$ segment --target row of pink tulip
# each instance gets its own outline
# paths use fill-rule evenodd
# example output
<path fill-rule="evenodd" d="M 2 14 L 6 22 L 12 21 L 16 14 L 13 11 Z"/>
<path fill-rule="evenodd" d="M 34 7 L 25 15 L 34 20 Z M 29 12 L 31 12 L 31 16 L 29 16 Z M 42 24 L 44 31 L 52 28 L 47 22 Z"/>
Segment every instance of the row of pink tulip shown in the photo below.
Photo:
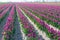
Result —
<path fill-rule="evenodd" d="M 28 8 L 36 10 L 36 11 L 41 13 L 42 12 L 45 14 L 50 14 L 48 15 L 53 16 L 56 20 L 56 18 L 60 18 L 58 15 L 57 17 L 57 13 L 59 16 L 59 11 L 60 7 L 58 6 L 54 6 L 46 5 L 38 4 L 36 5 L 38 6 L 34 6 L 37 4 L 29 4 L 31 5 L 27 4 L 24 4 L 26 5 L 22 4 L 22 6 L 27 8 L 28 6 Z M 52 13 L 54 15 L 50 15 Z M 45 10 L 42 10 L 43 9 Z"/>
<path fill-rule="evenodd" d="M 10 11 L 9 10 L 12 5 L 11 4 L 8 8 L 3 11 L 0 15 L 0 19 L 4 17 L 3 16 L 8 12 L 6 11 Z"/>
<path fill-rule="evenodd" d="M 36 13 L 34 14 L 36 14 L 47 19 L 57 23 L 58 24 L 60 24 L 60 21 L 50 17 L 52 16 L 50 15 L 46 15 L 42 13 L 40 15 L 40 13 L 33 10 L 31 11 Z M 28 8 L 28 10 L 29 10 L 29 9 Z"/>
<path fill-rule="evenodd" d="M 41 25 L 42 25 L 43 28 L 47 29 L 47 31 L 52 35 L 50 36 L 55 35 L 53 36 L 58 37 L 59 40 L 60 35 L 60 31 L 55 30 L 52 28 L 50 28 L 50 26 L 44 22 L 44 21 L 39 18 L 37 18 L 37 17 L 27 10 L 22 8 L 25 12 L 27 15 L 28 13 L 28 16 L 32 17 L 34 19 Z M 48 34 L 47 33 L 47 35 L 48 35 Z"/>
<path fill-rule="evenodd" d="M 27 37 L 28 36 L 28 39 L 27 40 L 29 39 L 29 40 L 43 40 L 39 38 L 38 34 L 36 32 L 32 24 L 28 21 L 28 19 L 25 17 L 24 14 L 21 12 L 21 10 L 19 10 L 19 8 L 17 8 L 17 11 L 21 22 L 23 26 L 22 26 L 24 28 L 22 29 Z M 29 38 L 30 38 L 30 39 Z"/>
<path fill-rule="evenodd" d="M 55 12 L 55 14 L 54 14 L 55 8 L 53 12 L 52 13 L 52 8 L 50 12 L 48 9 L 44 8 L 44 11 L 43 9 L 42 11 L 43 7 L 39 8 L 41 9 L 37 9 L 35 10 L 35 8 L 29 8 L 33 10 L 40 13 L 41 14 L 45 14 L 47 16 L 51 16 L 49 17 L 55 19 L 59 20 L 60 16 L 59 16 L 58 12 Z"/>
<path fill-rule="evenodd" d="M 22 6 L 27 8 L 28 6 L 28 8 L 36 10 L 36 11 L 41 13 L 42 12 L 45 14 L 51 14 L 52 13 L 54 15 L 50 15 L 56 18 L 60 18 L 58 15 L 57 17 L 57 13 L 59 16 L 59 11 L 60 7 L 59 6 L 55 6 L 45 5 L 39 4 L 36 6 L 35 7 L 36 4 L 29 4 L 31 5 L 24 4 L 26 5 L 22 5 Z M 42 10 L 43 9 L 45 10 Z"/>
<path fill-rule="evenodd" d="M 1 4 L 0 6 L 0 10 L 1 10 L 10 5 L 11 4 Z"/>
<path fill-rule="evenodd" d="M 6 4 L 0 4 L 0 9 L 4 8 Z"/>
<path fill-rule="evenodd" d="M 60 22 L 59 20 L 56 20 L 56 18 L 51 18 L 51 15 L 45 15 L 44 11 L 43 13 L 38 12 L 40 11 L 30 10 L 35 13 L 35 16 L 37 13 L 37 17 L 39 15 L 40 16 L 52 21 L 53 22 L 49 22 L 51 23 L 55 22 L 57 24 L 52 24 L 52 25 L 60 29 L 59 26 Z M 30 8 L 26 7 L 26 9 L 31 10 L 29 9 L 33 9 L 35 8 Z M 25 8 L 25 7 L 24 6 L 24 8 Z M 47 14 L 47 13 L 46 12 L 46 14 Z M 58 26 L 58 27 L 57 27 L 57 26 Z"/>
<path fill-rule="evenodd" d="M 10 40 L 11 38 L 11 36 L 13 32 L 12 33 L 14 26 L 13 22 L 14 24 L 14 6 L 12 6 L 12 8 L 10 12 L 5 25 L 4 26 L 4 30 L 2 34 L 6 37 L 4 37 L 5 39 L 3 40 Z"/>
<path fill-rule="evenodd" d="M 6 9 L 10 6 L 7 4 L 1 9 L 0 10 L 0 14 Z"/>

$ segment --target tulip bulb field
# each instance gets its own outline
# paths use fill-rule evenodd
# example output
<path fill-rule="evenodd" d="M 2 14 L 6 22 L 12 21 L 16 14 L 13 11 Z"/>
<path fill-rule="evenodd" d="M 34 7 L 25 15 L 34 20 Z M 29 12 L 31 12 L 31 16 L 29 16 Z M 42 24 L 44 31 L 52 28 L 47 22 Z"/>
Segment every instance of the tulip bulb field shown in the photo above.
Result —
<path fill-rule="evenodd" d="M 23 2 L 25 3 L 22 2 L 20 3 L 1 3 L 0 6 L 0 40 L 60 40 L 60 6 L 58 5 L 53 5 L 38 3 L 33 3 Z"/>

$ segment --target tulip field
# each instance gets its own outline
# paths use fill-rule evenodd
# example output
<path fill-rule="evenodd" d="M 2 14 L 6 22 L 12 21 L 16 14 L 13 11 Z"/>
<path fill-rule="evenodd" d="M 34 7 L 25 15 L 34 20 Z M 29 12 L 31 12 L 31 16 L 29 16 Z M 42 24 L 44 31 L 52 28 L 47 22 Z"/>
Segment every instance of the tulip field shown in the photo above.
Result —
<path fill-rule="evenodd" d="M 6 3 L 0 4 L 0 40 L 60 40 L 60 6 L 58 5 L 53 5 L 45 4 L 37 3 L 33 3 L 23 2 L 25 3 L 22 2 L 20 3 Z"/>

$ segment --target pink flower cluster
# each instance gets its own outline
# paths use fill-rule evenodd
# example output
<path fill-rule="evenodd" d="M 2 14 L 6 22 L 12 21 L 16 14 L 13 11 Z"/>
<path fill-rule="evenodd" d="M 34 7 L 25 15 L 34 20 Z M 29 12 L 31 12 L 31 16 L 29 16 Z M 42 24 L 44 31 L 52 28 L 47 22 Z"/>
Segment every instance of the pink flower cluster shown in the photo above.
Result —
<path fill-rule="evenodd" d="M 21 22 L 22 23 L 24 28 L 27 29 L 28 33 L 29 34 L 25 34 L 29 37 L 33 37 L 34 38 L 38 37 L 33 26 L 33 25 L 30 24 L 28 20 L 24 15 L 23 13 L 22 15 L 21 9 L 20 11 L 18 7 L 16 7 L 17 9 L 18 14 L 20 18 Z M 26 30 L 25 29 L 25 31 L 26 31 Z"/>
<path fill-rule="evenodd" d="M 3 11 L 0 15 L 0 19 L 3 18 L 3 17 L 7 12 L 11 6 L 12 5 L 6 5 L 9 7 L 7 9 Z"/>
<path fill-rule="evenodd" d="M 8 31 L 9 29 L 13 29 L 13 25 L 12 25 L 14 21 L 14 5 L 11 10 L 8 18 L 5 25 L 4 26 L 4 31 Z M 12 28 L 9 27 L 12 26 Z"/>
<path fill-rule="evenodd" d="M 34 15 L 30 12 L 28 10 L 24 9 L 27 14 L 32 17 L 39 23 L 41 24 L 39 25 L 41 25 L 47 29 L 49 33 L 51 33 L 57 36 L 57 34 L 60 38 L 60 34 L 59 36 L 60 32 L 56 30 L 52 29 L 54 28 L 49 28 L 51 27 L 42 20 Z"/>

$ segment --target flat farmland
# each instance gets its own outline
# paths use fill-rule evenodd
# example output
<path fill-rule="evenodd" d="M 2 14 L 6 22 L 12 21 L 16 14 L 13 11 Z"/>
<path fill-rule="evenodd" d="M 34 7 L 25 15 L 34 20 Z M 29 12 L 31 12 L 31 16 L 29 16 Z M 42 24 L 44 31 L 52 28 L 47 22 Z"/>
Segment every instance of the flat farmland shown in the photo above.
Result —
<path fill-rule="evenodd" d="M 7 3 L 0 3 L 0 40 L 60 40 L 60 2 L 53 2 L 55 3 L 51 2 L 47 2 L 41 3 L 35 2 L 31 3 L 33 2 L 9 2 Z"/>

